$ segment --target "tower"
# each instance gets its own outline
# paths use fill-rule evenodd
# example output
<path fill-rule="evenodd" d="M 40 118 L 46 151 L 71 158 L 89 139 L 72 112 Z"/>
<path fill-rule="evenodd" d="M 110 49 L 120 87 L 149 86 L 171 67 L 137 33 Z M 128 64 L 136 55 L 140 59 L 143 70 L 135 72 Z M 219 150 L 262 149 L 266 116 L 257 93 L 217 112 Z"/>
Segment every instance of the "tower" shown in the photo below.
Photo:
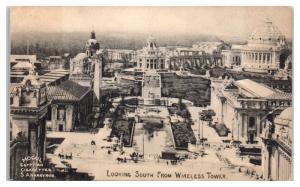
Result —
<path fill-rule="evenodd" d="M 86 45 L 86 54 L 88 57 L 92 57 L 92 56 L 96 55 L 96 51 L 100 49 L 100 45 L 96 38 L 96 35 L 94 30 L 93 32 L 92 30 L 90 39 L 87 40 Z"/>
<path fill-rule="evenodd" d="M 157 49 L 156 40 L 153 36 L 150 36 L 147 40 L 147 48 L 151 50 L 153 50 Z"/>
<path fill-rule="evenodd" d="M 101 101 L 101 94 L 100 92 L 102 80 L 102 54 L 98 54 L 98 55 L 92 58 L 92 60 L 94 63 L 94 70 L 93 87 L 95 97 L 95 101 L 96 107 L 97 107 L 101 106 L 99 105 Z"/>

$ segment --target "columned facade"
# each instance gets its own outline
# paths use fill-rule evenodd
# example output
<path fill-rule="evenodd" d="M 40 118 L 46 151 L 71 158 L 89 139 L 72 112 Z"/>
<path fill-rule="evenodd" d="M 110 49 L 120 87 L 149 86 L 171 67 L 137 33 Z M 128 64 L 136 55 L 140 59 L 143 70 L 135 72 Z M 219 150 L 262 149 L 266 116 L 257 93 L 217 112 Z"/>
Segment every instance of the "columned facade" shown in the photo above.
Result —
<path fill-rule="evenodd" d="M 52 125 L 51 126 L 51 130 L 58 131 L 72 131 L 73 129 L 73 113 L 74 108 L 72 104 L 52 104 L 51 107 L 51 121 Z"/>
<path fill-rule="evenodd" d="M 285 108 L 291 106 L 291 94 L 283 93 L 277 91 L 248 79 L 237 81 L 217 79 L 213 79 L 211 85 L 211 106 L 217 115 L 214 117 L 215 122 L 225 124 L 227 128 L 231 131 L 230 138 L 234 141 L 239 141 L 243 143 L 250 144 L 258 143 L 263 132 L 263 128 L 265 124 L 265 119 L 267 114 L 272 111 L 281 111 Z"/>
<path fill-rule="evenodd" d="M 147 41 L 147 46 L 142 49 L 137 51 L 136 59 L 137 65 L 136 69 L 137 68 L 143 70 L 162 70 L 167 68 L 169 66 L 167 65 L 166 64 L 166 54 L 158 48 L 157 44 L 156 43 L 156 39 L 153 37 L 149 37 Z"/>
<path fill-rule="evenodd" d="M 293 180 L 292 171 L 292 159 L 293 161 L 292 152 L 292 114 L 293 110 L 290 106 L 284 110 L 277 116 L 273 122 L 269 122 L 263 130 L 262 141 L 263 141 L 262 148 L 262 166 L 263 176 L 265 180 L 281 180 L 279 181 L 288 180 Z"/>
<path fill-rule="evenodd" d="M 288 47 L 286 43 L 285 37 L 278 29 L 270 20 L 266 20 L 262 26 L 253 31 L 253 33 L 249 36 L 247 45 L 246 45 L 241 48 L 241 64 L 242 68 L 246 71 L 261 72 L 269 72 L 267 73 L 276 72 L 280 67 L 280 61 L 285 61 L 287 57 L 282 58 L 281 55 L 287 51 Z"/>

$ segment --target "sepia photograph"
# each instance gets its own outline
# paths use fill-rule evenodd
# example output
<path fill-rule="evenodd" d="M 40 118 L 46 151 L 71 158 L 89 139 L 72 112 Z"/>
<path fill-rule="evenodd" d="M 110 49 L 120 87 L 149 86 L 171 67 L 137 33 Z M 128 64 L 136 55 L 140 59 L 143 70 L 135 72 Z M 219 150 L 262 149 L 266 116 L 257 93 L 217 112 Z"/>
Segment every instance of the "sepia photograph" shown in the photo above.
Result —
<path fill-rule="evenodd" d="M 294 181 L 293 84 L 293 7 L 287 6 L 87 6 L 9 6 L 8 11 L 8 33 L 7 66 L 8 71 L 7 110 L 8 180 L 16 181 L 199 181 Z"/>

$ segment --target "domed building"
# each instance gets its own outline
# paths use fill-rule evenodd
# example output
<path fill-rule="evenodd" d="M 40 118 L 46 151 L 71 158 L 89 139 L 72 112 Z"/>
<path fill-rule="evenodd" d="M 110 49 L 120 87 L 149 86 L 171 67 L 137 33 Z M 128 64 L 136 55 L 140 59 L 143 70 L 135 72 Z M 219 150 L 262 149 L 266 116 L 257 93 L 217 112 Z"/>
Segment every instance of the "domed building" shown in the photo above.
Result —
<path fill-rule="evenodd" d="M 279 114 L 274 120 L 274 125 L 273 127 L 267 123 L 265 130 L 265 136 L 263 137 L 264 143 L 262 149 L 262 166 L 264 178 L 270 180 L 292 180 L 292 150 L 293 128 L 293 120 L 292 122 L 293 109 L 292 107 L 288 107 Z"/>
<path fill-rule="evenodd" d="M 90 37 L 85 44 L 85 52 L 77 54 L 74 58 L 70 60 L 70 75 L 69 80 L 70 80 L 82 86 L 91 88 L 93 91 L 94 103 L 96 110 L 99 110 L 100 100 L 100 94 L 102 79 L 102 66 L 105 62 L 107 58 L 107 54 L 105 50 L 100 50 L 100 45 L 96 38 L 96 35 L 94 31 L 92 31 Z"/>
<path fill-rule="evenodd" d="M 102 74 L 101 69 L 102 67 L 101 66 L 102 54 L 100 50 L 100 45 L 96 38 L 94 30 L 93 32 L 92 30 L 90 38 L 86 41 L 85 48 L 85 52 L 78 53 L 75 57 L 70 60 L 70 80 L 74 81 L 83 86 L 93 87 L 93 79 L 96 77 L 93 75 L 101 73 Z M 94 72 L 97 71 L 97 73 Z M 102 77 L 102 75 L 101 76 L 98 77 Z"/>
<path fill-rule="evenodd" d="M 147 40 L 147 46 L 142 49 L 137 51 L 136 61 L 137 63 L 137 68 L 143 70 L 159 70 L 163 69 L 168 68 L 166 62 L 166 54 L 158 48 L 157 43 L 156 45 L 156 40 L 154 37 L 150 36 Z"/>
<path fill-rule="evenodd" d="M 285 37 L 275 25 L 268 19 L 266 19 L 263 25 L 254 30 L 249 36 L 247 45 L 243 46 L 241 49 L 241 64 L 242 68 L 246 71 L 257 72 L 266 72 L 270 73 L 278 71 L 278 70 L 288 68 L 286 61 L 287 57 L 291 54 L 291 50 L 288 48 Z"/>

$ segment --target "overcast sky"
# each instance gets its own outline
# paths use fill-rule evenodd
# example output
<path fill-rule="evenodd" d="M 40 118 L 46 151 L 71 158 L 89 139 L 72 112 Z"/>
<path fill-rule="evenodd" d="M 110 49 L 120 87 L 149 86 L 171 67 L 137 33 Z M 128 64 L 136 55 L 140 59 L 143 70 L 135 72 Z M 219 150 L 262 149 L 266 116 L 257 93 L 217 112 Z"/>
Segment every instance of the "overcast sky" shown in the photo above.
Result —
<path fill-rule="evenodd" d="M 97 32 L 119 32 L 142 33 L 155 35 L 156 34 L 205 34 L 221 36 L 227 36 L 246 37 L 258 26 L 262 24 L 265 18 L 269 18 L 280 30 L 286 37 L 291 38 L 292 34 L 292 18 L 293 12 L 292 8 L 286 7 L 14 7 L 10 9 L 10 28 L 12 32 L 32 31 L 61 32 L 76 32 L 78 31 L 89 32 L 93 29 Z"/>

